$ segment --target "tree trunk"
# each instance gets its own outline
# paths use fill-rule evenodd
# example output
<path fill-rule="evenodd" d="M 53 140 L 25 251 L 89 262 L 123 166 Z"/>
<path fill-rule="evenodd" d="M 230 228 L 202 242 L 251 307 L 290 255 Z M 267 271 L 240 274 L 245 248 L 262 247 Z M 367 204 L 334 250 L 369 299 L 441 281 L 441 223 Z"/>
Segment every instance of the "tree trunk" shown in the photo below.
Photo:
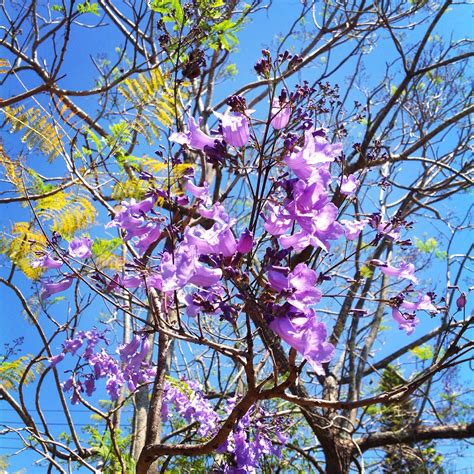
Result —
<path fill-rule="evenodd" d="M 326 466 L 324 471 L 328 474 L 348 474 L 349 472 L 352 457 L 353 447 L 353 443 L 349 440 L 340 438 L 341 434 L 339 432 L 320 440 L 324 453 Z"/>

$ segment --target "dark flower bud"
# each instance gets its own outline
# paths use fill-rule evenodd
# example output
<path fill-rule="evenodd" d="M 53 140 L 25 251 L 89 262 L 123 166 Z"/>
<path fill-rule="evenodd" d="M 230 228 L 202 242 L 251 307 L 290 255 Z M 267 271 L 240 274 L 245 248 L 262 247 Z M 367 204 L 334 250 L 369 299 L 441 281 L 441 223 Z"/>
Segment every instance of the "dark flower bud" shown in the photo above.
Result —
<path fill-rule="evenodd" d="M 458 310 L 462 310 L 466 305 L 467 301 L 466 295 L 463 291 L 456 301 L 457 308 Z"/>

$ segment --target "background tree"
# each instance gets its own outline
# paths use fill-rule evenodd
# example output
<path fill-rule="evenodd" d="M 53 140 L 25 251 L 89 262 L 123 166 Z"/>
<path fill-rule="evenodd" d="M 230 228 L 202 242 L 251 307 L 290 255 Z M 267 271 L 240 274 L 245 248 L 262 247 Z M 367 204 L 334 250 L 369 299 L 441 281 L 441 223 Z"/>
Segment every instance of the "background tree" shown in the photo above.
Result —
<path fill-rule="evenodd" d="M 1 163 L 4 171 L 0 201 L 10 216 L 1 241 L 4 258 L 0 280 L 16 328 L 22 312 L 30 323 L 21 357 L 21 344 L 8 339 L 0 369 L 0 398 L 10 411 L 1 435 L 14 436 L 51 471 L 130 472 L 245 469 L 315 472 L 350 472 L 378 462 L 369 452 L 437 440 L 469 438 L 474 430 L 468 413 L 469 391 L 462 393 L 444 380 L 458 366 L 461 381 L 471 357 L 472 317 L 467 316 L 465 275 L 473 255 L 466 238 L 472 209 L 463 203 L 472 182 L 469 138 L 471 134 L 468 67 L 470 40 L 448 31 L 450 15 L 464 16 L 468 7 L 454 2 L 294 2 L 293 19 L 285 18 L 285 32 L 262 53 L 245 37 L 251 22 L 270 14 L 269 26 L 282 13 L 277 5 L 264 3 L 157 0 L 150 2 L 3 2 L 0 35 L 3 129 Z M 295 165 L 286 166 L 298 147 L 305 147 L 304 130 L 312 126 L 335 147 L 327 193 L 338 212 L 337 219 L 367 224 L 354 241 L 298 245 L 285 254 L 278 233 L 263 224 L 271 216 L 270 205 L 291 200 Z M 226 255 L 226 250 L 200 252 L 200 264 L 227 282 L 222 294 L 188 293 L 193 301 L 183 301 L 180 287 L 171 287 L 171 297 L 153 275 L 177 278 L 163 269 L 163 252 L 177 258 L 186 232 L 207 231 L 224 219 L 199 210 L 220 202 L 233 219 L 234 237 L 244 236 L 240 254 Z M 272 321 L 286 321 L 285 297 L 309 312 L 304 294 L 292 285 L 280 289 L 274 279 L 298 268 L 316 272 L 323 299 L 316 305 L 319 321 L 328 327 L 327 346 L 317 346 L 322 368 L 302 364 L 301 348 L 275 329 Z M 415 264 L 425 307 L 434 313 L 408 317 L 418 296 L 411 285 L 394 280 L 384 262 L 399 270 L 404 262 Z M 251 123 L 249 142 L 236 135 L 212 114 L 227 108 Z M 236 73 L 239 47 L 255 63 L 256 78 Z M 122 202 L 140 202 L 132 217 L 145 226 L 137 228 L 124 221 Z M 391 313 L 408 333 L 419 317 L 423 322 L 410 338 L 386 325 Z M 395 406 L 407 411 L 409 423 L 401 429 L 392 415 Z M 217 132 L 210 139 L 193 132 L 191 117 L 201 117 L 200 132 Z M 245 248 L 245 226 L 253 233 L 252 252 Z M 397 380 L 386 380 L 389 369 L 398 360 Z M 110 374 L 126 371 L 127 388 Z M 322 347 L 335 347 L 330 361 L 324 359 Z M 183 315 L 192 304 L 198 308 L 195 318 Z M 113 219 L 118 230 L 104 231 L 103 225 Z M 88 413 L 74 411 L 70 397 Z M 21 454 L 19 463 L 31 462 L 33 456 Z M 193 174 L 197 191 L 186 184 Z M 204 182 L 209 184 L 209 198 L 202 193 Z M 420 237 L 409 245 L 410 232 Z M 61 271 L 44 268 L 61 264 Z M 55 262 L 45 262 L 45 251 Z M 296 177 L 305 182 L 303 169 Z"/>

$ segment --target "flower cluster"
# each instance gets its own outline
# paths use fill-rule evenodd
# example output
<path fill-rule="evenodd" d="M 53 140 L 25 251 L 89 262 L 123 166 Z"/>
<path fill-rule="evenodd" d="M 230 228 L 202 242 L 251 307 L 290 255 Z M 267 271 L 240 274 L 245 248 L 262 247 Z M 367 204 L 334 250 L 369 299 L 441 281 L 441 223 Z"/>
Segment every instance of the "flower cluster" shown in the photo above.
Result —
<path fill-rule="evenodd" d="M 218 447 L 217 452 L 230 454 L 231 462 L 223 466 L 221 472 L 226 474 L 253 473 L 259 472 L 260 464 L 263 456 L 273 455 L 277 457 L 281 457 L 281 445 L 285 444 L 288 438 L 282 433 L 279 424 L 280 420 L 273 415 L 268 413 L 260 406 L 253 405 L 249 410 L 241 419 L 226 441 Z M 238 400 L 234 399 L 229 399 L 225 408 L 226 413 L 230 414 Z M 273 436 L 277 438 L 278 443 L 275 443 Z"/>
<path fill-rule="evenodd" d="M 53 368 L 64 359 L 67 353 L 76 355 L 80 349 L 84 349 L 80 357 L 85 363 L 63 383 L 63 391 L 72 391 L 71 402 L 75 404 L 79 403 L 81 393 L 85 392 L 90 397 L 96 388 L 95 384 L 98 379 L 106 379 L 106 390 L 112 400 L 116 400 L 120 395 L 122 387 L 126 384 L 131 392 L 134 392 L 139 384 L 150 382 L 155 374 L 155 369 L 150 366 L 146 359 L 150 349 L 148 338 L 144 336 L 135 335 L 131 342 L 119 347 L 117 351 L 120 357 L 120 362 L 103 349 L 99 351 L 95 348 L 101 340 L 105 345 L 109 344 L 104 332 L 94 329 L 90 331 L 78 331 L 74 337 L 63 342 L 63 351 L 50 359 L 50 363 Z M 87 367 L 91 368 L 91 372 L 85 372 Z"/>
<path fill-rule="evenodd" d="M 165 384 L 162 410 L 162 414 L 165 421 L 169 416 L 169 408 L 172 404 L 176 412 L 185 420 L 189 423 L 198 423 L 198 428 L 197 432 L 199 436 L 206 437 L 213 434 L 219 428 L 220 418 L 215 411 L 211 404 L 203 395 L 200 384 L 195 381 L 187 380 L 177 381 L 173 379 L 169 378 Z"/>
<path fill-rule="evenodd" d="M 92 256 L 92 240 L 87 237 L 75 237 L 69 244 L 67 252 L 62 253 L 59 260 L 50 253 L 47 253 L 31 263 L 33 268 L 55 269 L 60 269 L 66 259 L 71 258 L 77 260 L 84 260 Z M 42 286 L 41 299 L 43 300 L 56 293 L 67 290 L 72 284 L 75 278 L 74 274 L 68 274 L 63 276 L 58 282 L 49 277 L 42 282 Z"/>
<path fill-rule="evenodd" d="M 280 420 L 273 415 L 265 411 L 262 406 L 254 405 L 239 421 L 226 441 L 218 447 L 217 453 L 229 455 L 230 461 L 221 466 L 217 472 L 230 473 L 257 473 L 263 455 L 270 455 L 281 456 L 281 446 L 287 441 L 287 437 L 282 434 L 279 424 Z M 175 412 L 188 423 L 197 423 L 197 434 L 202 437 L 208 437 L 216 434 L 221 424 L 221 418 L 203 394 L 199 383 L 188 380 L 176 380 L 169 377 L 165 384 L 162 414 L 164 419 L 168 419 L 170 415 L 170 406 L 174 407 Z M 228 416 L 237 404 L 237 398 L 230 398 L 223 409 Z M 275 436 L 279 443 L 275 443 Z"/>

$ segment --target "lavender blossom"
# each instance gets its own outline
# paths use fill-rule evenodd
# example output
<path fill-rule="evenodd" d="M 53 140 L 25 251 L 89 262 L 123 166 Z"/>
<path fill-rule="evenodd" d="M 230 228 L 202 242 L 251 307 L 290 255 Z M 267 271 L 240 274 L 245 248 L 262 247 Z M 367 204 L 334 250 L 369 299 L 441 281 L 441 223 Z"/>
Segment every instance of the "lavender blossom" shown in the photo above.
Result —
<path fill-rule="evenodd" d="M 238 242 L 237 241 L 236 249 L 239 253 L 243 254 L 247 254 L 248 253 L 252 250 L 253 244 L 253 234 L 247 228 L 242 234 Z"/>
<path fill-rule="evenodd" d="M 409 302 L 404 300 L 400 305 L 400 308 L 410 311 L 424 310 L 433 313 L 437 313 L 438 309 L 433 304 L 431 299 L 429 295 L 418 293 L 418 300 L 415 302 Z"/>
<path fill-rule="evenodd" d="M 146 213 L 152 209 L 157 199 L 156 195 L 152 195 L 141 201 L 137 202 L 132 198 L 129 202 L 123 201 L 121 210 L 116 215 L 113 220 L 106 225 L 106 228 L 115 226 L 120 228 L 126 232 L 125 240 L 127 241 L 134 237 L 142 235 L 150 231 L 150 228 L 146 226 L 144 217 Z"/>
<path fill-rule="evenodd" d="M 161 229 L 159 224 L 150 222 L 143 227 L 143 230 L 147 230 L 139 237 L 138 237 L 135 243 L 135 247 L 142 253 L 145 253 L 148 248 L 160 238 L 161 234 Z"/>
<path fill-rule="evenodd" d="M 407 335 L 411 335 L 414 331 L 419 322 L 414 313 L 410 314 L 411 313 L 403 313 L 397 308 L 392 308 L 392 316 L 394 320 L 398 323 L 400 329 L 406 331 Z"/>
<path fill-rule="evenodd" d="M 341 220 L 340 222 L 344 228 L 344 233 L 347 240 L 355 240 L 359 236 L 361 231 L 364 229 L 367 224 L 367 220 L 357 221 Z"/>
<path fill-rule="evenodd" d="M 319 135 L 314 135 L 315 130 L 311 128 L 305 132 L 305 140 L 303 148 L 296 148 L 285 160 L 287 164 L 299 178 L 306 180 L 310 178 L 314 171 L 319 167 L 333 161 L 342 150 L 342 143 L 331 144 L 323 137 Z"/>
<path fill-rule="evenodd" d="M 172 134 L 169 138 L 170 142 L 175 142 L 182 145 L 187 145 L 195 149 L 200 150 L 204 150 L 205 147 L 213 148 L 215 144 L 215 139 L 220 139 L 223 137 L 217 136 L 214 138 L 206 134 L 199 128 L 202 122 L 202 118 L 200 117 L 197 124 L 193 116 L 189 116 L 188 125 L 189 130 L 185 132 L 176 132 Z"/>
<path fill-rule="evenodd" d="M 53 282 L 50 278 L 45 282 L 43 282 L 42 287 L 41 299 L 43 300 L 47 298 L 53 294 L 64 291 L 69 288 L 72 284 L 74 280 L 74 276 L 67 276 L 58 282 Z"/>
<path fill-rule="evenodd" d="M 360 183 L 353 174 L 347 176 L 343 176 L 340 180 L 340 190 L 341 194 L 346 195 L 354 195 L 360 184 Z"/>
<path fill-rule="evenodd" d="M 379 266 L 381 270 L 385 275 L 399 278 L 403 278 L 411 280 L 412 282 L 416 284 L 418 280 L 414 275 L 415 269 L 414 265 L 410 263 L 402 262 L 398 268 L 387 263 L 377 259 L 374 259 L 370 261 L 371 264 Z"/>
<path fill-rule="evenodd" d="M 334 353 L 334 346 L 326 341 L 327 333 L 324 323 L 317 321 L 315 313 L 311 310 L 308 314 L 296 313 L 296 315 L 288 317 L 277 317 L 269 325 L 271 329 L 275 332 L 286 342 L 304 356 L 306 360 L 310 363 L 314 371 L 319 375 L 324 375 L 322 364 L 330 361 Z"/>
<path fill-rule="evenodd" d="M 299 310 L 304 313 L 311 313 L 309 306 L 315 304 L 321 300 L 321 291 L 315 287 L 317 280 L 317 274 L 313 270 L 309 269 L 305 263 L 300 263 L 290 272 L 286 269 L 273 267 L 269 270 L 268 275 L 270 286 L 277 291 L 289 296 L 286 298 L 288 303 Z"/>
<path fill-rule="evenodd" d="M 279 99 L 274 99 L 272 103 L 271 114 L 271 125 L 275 130 L 279 130 L 285 128 L 289 122 L 291 114 L 291 105 L 287 102 L 281 103 Z"/>
<path fill-rule="evenodd" d="M 45 254 L 40 258 L 32 262 L 31 267 L 36 268 L 59 269 L 62 265 L 64 263 L 60 260 L 57 260 L 52 257 L 51 254 Z"/>
<path fill-rule="evenodd" d="M 246 145 L 250 137 L 249 124 L 248 118 L 244 114 L 236 112 L 224 115 L 217 112 L 213 112 L 221 121 L 222 132 L 224 140 L 229 144 L 235 147 L 241 147 Z"/>
<path fill-rule="evenodd" d="M 92 249 L 91 251 L 92 244 L 92 240 L 86 237 L 80 238 L 76 237 L 69 243 L 68 252 L 70 256 L 74 258 L 83 259 L 88 258 L 92 256 Z"/>

